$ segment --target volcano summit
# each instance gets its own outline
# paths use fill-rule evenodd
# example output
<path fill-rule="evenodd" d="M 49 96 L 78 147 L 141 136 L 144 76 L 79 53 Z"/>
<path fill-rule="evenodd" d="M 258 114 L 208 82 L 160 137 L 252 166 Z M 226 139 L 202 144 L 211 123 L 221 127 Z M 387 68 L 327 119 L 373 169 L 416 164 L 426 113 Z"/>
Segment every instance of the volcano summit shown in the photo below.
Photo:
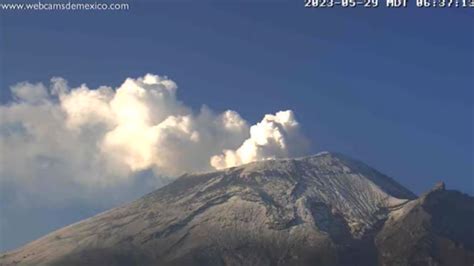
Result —
<path fill-rule="evenodd" d="M 324 152 L 313 156 L 294 159 L 260 161 L 215 172 L 184 175 L 173 182 L 133 202 L 63 228 L 30 243 L 21 248 L 1 255 L 0 265 L 364 265 L 474 265 L 474 198 L 456 191 L 445 190 L 443 183 L 419 197 L 390 178 L 362 163 L 340 154 Z"/>

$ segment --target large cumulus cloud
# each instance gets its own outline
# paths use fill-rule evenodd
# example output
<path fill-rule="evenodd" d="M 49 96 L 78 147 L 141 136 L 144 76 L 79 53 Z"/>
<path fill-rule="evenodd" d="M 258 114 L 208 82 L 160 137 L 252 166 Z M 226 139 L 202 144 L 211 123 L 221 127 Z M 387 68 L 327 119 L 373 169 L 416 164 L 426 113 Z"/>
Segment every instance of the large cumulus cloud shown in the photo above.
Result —
<path fill-rule="evenodd" d="M 11 87 L 12 101 L 0 107 L 0 139 L 2 147 L 0 174 L 2 184 L 14 185 L 19 184 L 34 191 L 40 186 L 58 192 L 57 186 L 69 187 L 62 193 L 69 194 L 77 190 L 77 186 L 85 188 L 81 193 L 100 187 L 105 188 L 128 182 L 144 171 L 153 171 L 154 175 L 172 177 L 187 172 L 204 171 L 234 166 L 254 161 L 298 155 L 304 143 L 298 124 L 292 111 L 282 111 L 272 115 L 265 115 L 262 121 L 251 127 L 236 111 L 229 110 L 217 114 L 204 105 L 197 113 L 177 99 L 177 84 L 166 77 L 148 74 L 135 79 L 128 78 L 118 88 L 102 87 L 92 89 L 84 85 L 71 89 L 63 78 L 53 78 L 48 86 L 24 82 Z"/>

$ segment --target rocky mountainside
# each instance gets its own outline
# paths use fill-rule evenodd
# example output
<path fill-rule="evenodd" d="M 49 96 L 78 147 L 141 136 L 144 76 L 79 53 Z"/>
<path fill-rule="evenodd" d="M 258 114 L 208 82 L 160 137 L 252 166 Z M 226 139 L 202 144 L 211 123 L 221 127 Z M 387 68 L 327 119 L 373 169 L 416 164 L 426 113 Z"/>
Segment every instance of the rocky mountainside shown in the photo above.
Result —
<path fill-rule="evenodd" d="M 383 227 L 376 236 L 375 241 L 378 248 L 380 265 L 474 265 L 474 198 L 455 191 L 445 190 L 444 184 L 440 184 L 431 191 L 423 195 L 419 199 L 409 202 L 399 209 L 390 213 Z"/>
<path fill-rule="evenodd" d="M 457 192 L 445 190 L 443 184 L 419 198 L 390 178 L 363 164 L 339 154 L 326 153 L 304 158 L 258 162 L 214 172 L 182 176 L 172 183 L 135 201 L 56 231 L 13 251 L 0 256 L 0 265 L 260 265 L 473 265 L 474 261 L 474 198 Z"/>

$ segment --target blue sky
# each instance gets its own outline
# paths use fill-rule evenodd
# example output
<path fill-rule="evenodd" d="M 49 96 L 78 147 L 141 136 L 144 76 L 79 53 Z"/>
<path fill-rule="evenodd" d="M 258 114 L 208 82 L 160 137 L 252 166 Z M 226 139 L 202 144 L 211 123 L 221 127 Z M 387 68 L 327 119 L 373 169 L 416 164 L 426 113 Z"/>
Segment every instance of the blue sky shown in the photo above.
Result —
<path fill-rule="evenodd" d="M 363 161 L 395 179 L 416 193 L 428 190 L 439 180 L 445 180 L 447 187 L 474 194 L 473 155 L 474 16 L 466 10 L 389 9 L 305 9 L 299 1 L 244 3 L 227 1 L 220 4 L 202 1 L 198 3 L 184 2 L 152 4 L 132 1 L 130 11 L 116 12 L 61 12 L 12 13 L 0 15 L 0 68 L 1 100 L 3 105 L 12 99 L 8 87 L 21 81 L 46 82 L 53 76 L 65 77 L 73 87 L 85 83 L 94 88 L 103 85 L 119 86 L 126 77 L 137 77 L 149 72 L 167 76 L 177 82 L 179 99 L 197 111 L 204 103 L 219 113 L 232 108 L 252 124 L 260 120 L 264 114 L 286 109 L 293 109 L 305 135 L 312 141 L 311 153 L 326 150 L 341 152 Z M 12 248 L 56 228 L 101 210 L 97 206 L 73 204 L 67 208 L 31 211 L 40 224 L 21 236 L 3 235 L 2 249 Z M 18 220 L 28 219 L 28 214 L 8 213 Z M 56 213 L 63 217 L 51 218 Z"/>

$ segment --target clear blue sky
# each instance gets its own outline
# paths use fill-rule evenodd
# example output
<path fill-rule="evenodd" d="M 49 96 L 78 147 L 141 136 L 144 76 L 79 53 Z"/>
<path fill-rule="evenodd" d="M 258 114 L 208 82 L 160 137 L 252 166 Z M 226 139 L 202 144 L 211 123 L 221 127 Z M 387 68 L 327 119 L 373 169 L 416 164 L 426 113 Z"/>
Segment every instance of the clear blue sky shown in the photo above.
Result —
<path fill-rule="evenodd" d="M 52 76 L 63 76 L 74 86 L 84 82 L 93 87 L 101 85 L 118 85 L 127 77 L 137 77 L 149 72 L 168 76 L 178 83 L 180 99 L 197 110 L 203 103 L 218 111 L 234 109 L 252 123 L 261 119 L 262 114 L 292 108 L 312 144 L 311 152 L 326 150 L 344 153 L 360 160 L 391 176 L 416 193 L 428 190 L 439 180 L 444 180 L 448 187 L 474 194 L 473 154 L 474 16 L 472 10 L 388 9 L 304 9 L 302 1 L 262 2 L 258 3 L 227 1 L 219 4 L 203 1 L 182 1 L 157 4 L 139 3 L 130 0 L 131 10 L 122 12 L 60 12 L 12 13 L 0 15 L 1 80 L 2 102 L 9 101 L 8 87 L 20 81 L 47 82 Z"/>

